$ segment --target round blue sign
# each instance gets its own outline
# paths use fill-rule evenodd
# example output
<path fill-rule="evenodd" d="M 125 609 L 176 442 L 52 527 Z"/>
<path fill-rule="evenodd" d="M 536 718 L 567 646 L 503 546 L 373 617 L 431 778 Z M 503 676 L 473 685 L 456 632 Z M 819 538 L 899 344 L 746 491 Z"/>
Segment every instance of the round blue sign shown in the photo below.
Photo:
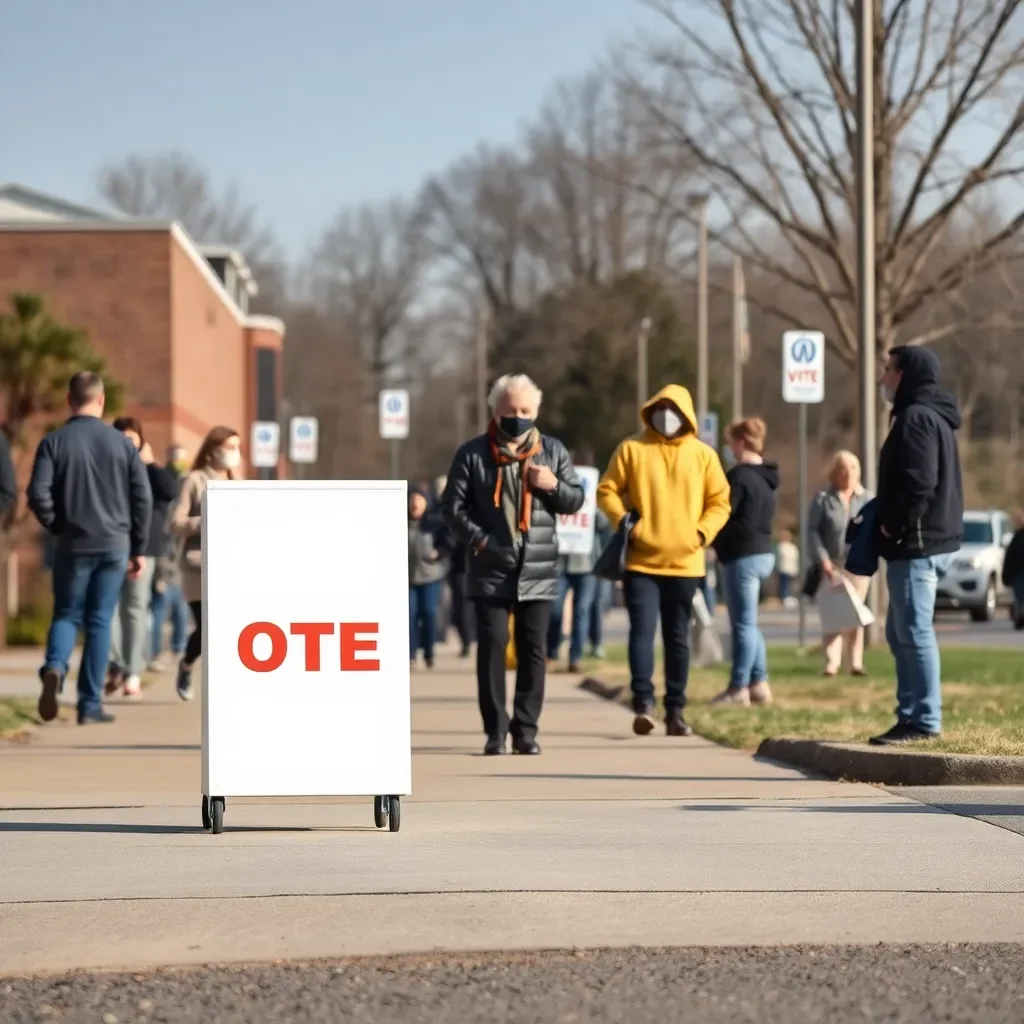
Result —
<path fill-rule="evenodd" d="M 395 415 L 401 412 L 404 404 L 401 398 L 393 395 L 387 399 L 385 409 L 390 414 Z"/>
<path fill-rule="evenodd" d="M 257 431 L 257 441 L 260 443 L 270 443 L 272 439 L 272 435 L 271 431 L 265 428 L 263 428 Z"/>
<path fill-rule="evenodd" d="M 811 363 L 816 359 L 817 343 L 810 337 L 803 336 L 796 339 L 791 346 L 791 356 L 794 362 L 807 365 Z"/>
<path fill-rule="evenodd" d="M 296 434 L 298 438 L 305 439 L 312 437 L 312 429 L 310 425 L 306 423 L 303 423 L 298 426 L 296 430 Z"/>

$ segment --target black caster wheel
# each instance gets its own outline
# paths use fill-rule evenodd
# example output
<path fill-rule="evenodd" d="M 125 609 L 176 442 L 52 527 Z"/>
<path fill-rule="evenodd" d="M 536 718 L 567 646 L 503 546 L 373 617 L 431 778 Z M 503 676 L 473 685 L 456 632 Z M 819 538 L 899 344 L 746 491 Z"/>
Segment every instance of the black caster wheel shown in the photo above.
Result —
<path fill-rule="evenodd" d="M 203 829 L 209 831 L 211 828 L 210 807 L 208 797 L 203 796 L 201 806 L 201 819 Z"/>
<path fill-rule="evenodd" d="M 401 820 L 401 810 L 400 797 L 396 796 L 388 798 L 389 811 L 388 816 L 389 830 L 394 833 L 399 831 Z"/>
<path fill-rule="evenodd" d="M 223 833 L 223 822 L 225 803 L 224 798 L 216 797 L 212 797 L 210 801 L 211 833 L 216 835 Z"/>
<path fill-rule="evenodd" d="M 381 829 L 387 826 L 389 818 L 389 811 L 388 798 L 380 796 L 374 798 L 374 820 L 377 828 Z"/>

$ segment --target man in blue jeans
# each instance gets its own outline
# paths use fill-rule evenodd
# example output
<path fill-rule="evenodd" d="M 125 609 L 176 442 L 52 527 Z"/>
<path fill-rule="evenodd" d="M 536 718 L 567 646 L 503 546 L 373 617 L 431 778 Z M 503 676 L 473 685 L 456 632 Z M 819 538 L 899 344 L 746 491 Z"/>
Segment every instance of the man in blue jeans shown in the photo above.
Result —
<path fill-rule="evenodd" d="M 102 421 L 105 399 L 103 381 L 97 374 L 84 370 L 71 378 L 67 397 L 71 415 L 64 426 L 44 438 L 37 450 L 28 492 L 29 508 L 55 541 L 53 577 L 54 608 L 43 668 L 39 713 L 44 722 L 57 718 L 59 697 L 79 631 L 84 629 L 85 640 L 78 680 L 78 724 L 113 722 L 101 703 L 109 653 L 112 616 L 117 605 L 126 571 L 134 578 L 142 574 L 152 511 L 152 497 L 146 471 L 135 446 L 127 436 Z"/>
<path fill-rule="evenodd" d="M 878 555 L 886 561 L 889 596 L 886 638 L 894 656 L 897 680 L 897 722 L 889 731 L 870 740 L 875 745 L 903 744 L 940 736 L 942 723 L 940 654 L 933 623 L 937 585 L 961 544 L 963 523 L 963 489 L 956 432 L 962 421 L 955 397 L 939 387 L 940 367 L 938 357 L 928 348 L 903 346 L 890 351 L 883 371 L 882 386 L 885 398 L 892 403 L 891 429 L 880 452 L 877 505 Z"/>

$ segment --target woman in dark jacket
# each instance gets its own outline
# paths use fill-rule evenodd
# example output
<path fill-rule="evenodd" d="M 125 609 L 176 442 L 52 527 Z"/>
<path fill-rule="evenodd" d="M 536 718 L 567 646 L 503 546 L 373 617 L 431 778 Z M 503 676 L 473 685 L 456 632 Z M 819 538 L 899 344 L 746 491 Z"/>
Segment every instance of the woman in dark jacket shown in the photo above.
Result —
<path fill-rule="evenodd" d="M 546 665 L 546 638 L 551 606 L 558 594 L 557 571 L 556 515 L 578 512 L 585 497 L 564 445 L 541 433 L 534 427 L 542 396 L 535 383 L 526 375 L 504 375 L 493 386 L 489 403 L 494 417 L 486 433 L 463 444 L 454 456 L 442 502 L 443 514 L 456 542 L 467 546 L 467 596 L 474 601 L 477 627 L 477 676 L 479 705 L 487 738 L 485 753 L 493 756 L 505 752 L 507 735 L 511 732 L 513 751 L 520 754 L 539 754 L 536 734 L 543 701 Z M 506 707 L 505 660 L 510 615 L 514 616 L 517 675 L 512 723 Z"/>
<path fill-rule="evenodd" d="M 775 564 L 772 531 L 779 477 L 777 464 L 763 461 L 766 432 L 764 421 L 758 418 L 750 418 L 731 424 L 726 436 L 737 463 L 727 474 L 730 487 L 731 516 L 714 542 L 725 590 L 725 598 L 731 623 L 732 669 L 728 688 L 713 703 L 748 705 L 771 703 L 765 640 L 758 626 L 757 618 L 762 584 L 773 574 Z"/>
<path fill-rule="evenodd" d="M 437 617 L 442 585 L 447 571 L 447 555 L 444 525 L 428 512 L 429 497 L 422 488 L 416 488 L 409 494 L 409 521 L 408 530 L 409 564 L 410 658 L 411 665 L 415 665 L 418 653 L 422 649 L 426 666 L 432 669 L 434 662 L 434 650 L 437 632 Z"/>

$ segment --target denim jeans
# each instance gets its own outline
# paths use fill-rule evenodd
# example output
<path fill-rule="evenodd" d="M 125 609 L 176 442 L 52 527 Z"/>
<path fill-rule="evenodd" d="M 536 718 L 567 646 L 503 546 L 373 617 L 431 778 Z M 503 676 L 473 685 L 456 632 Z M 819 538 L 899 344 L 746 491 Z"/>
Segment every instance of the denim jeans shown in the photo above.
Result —
<path fill-rule="evenodd" d="M 707 608 L 710 614 L 714 615 L 718 598 L 715 585 L 712 581 L 711 577 L 705 576 L 701 582 L 700 588 Z M 718 565 L 717 570 L 718 579 L 721 579 L 722 566 Z"/>
<path fill-rule="evenodd" d="M 120 599 L 112 621 L 109 663 L 119 669 L 127 676 L 140 676 L 145 668 L 151 633 L 148 620 L 155 560 L 147 557 L 142 573 L 135 579 L 125 579 L 122 585 Z"/>
<path fill-rule="evenodd" d="M 604 579 L 597 579 L 595 597 L 591 605 L 590 617 L 588 627 L 588 638 L 591 646 L 595 651 L 603 646 L 603 630 L 605 614 L 614 606 L 614 585 L 612 581 Z"/>
<path fill-rule="evenodd" d="M 150 657 L 154 659 L 163 653 L 163 629 L 167 616 L 170 615 L 172 629 L 171 640 L 171 652 L 178 657 L 184 652 L 188 636 L 190 611 L 184 599 L 180 584 L 166 585 L 163 590 L 154 590 L 151 603 L 152 629 Z"/>
<path fill-rule="evenodd" d="M 767 680 L 768 672 L 765 640 L 757 621 L 761 584 L 773 574 L 776 556 L 769 553 L 746 556 L 718 567 L 725 586 L 725 598 L 731 626 L 732 667 L 729 689 L 742 689 Z"/>
<path fill-rule="evenodd" d="M 415 660 L 418 650 L 423 649 L 425 659 L 429 662 L 433 661 L 436 638 L 437 614 L 441 593 L 442 580 L 429 583 L 409 586 L 410 639 L 410 660 Z"/>
<path fill-rule="evenodd" d="M 793 579 L 791 575 L 783 573 L 778 573 L 778 594 L 779 600 L 783 602 L 787 601 L 791 594 Z"/>
<path fill-rule="evenodd" d="M 573 605 L 569 655 L 569 664 L 578 665 L 582 659 L 585 641 L 590 625 L 591 612 L 597 593 L 597 578 L 589 574 L 568 573 L 560 576 L 558 596 L 551 609 L 551 620 L 548 633 L 548 657 L 553 660 L 559 657 L 563 637 L 562 628 L 565 601 L 570 589 L 573 594 Z"/>
<path fill-rule="evenodd" d="M 887 564 L 887 582 L 889 593 L 889 605 L 886 623 L 886 639 L 894 657 L 897 681 L 897 718 L 900 723 L 912 725 L 925 732 L 939 733 L 942 725 L 940 654 L 933 622 L 938 581 L 947 571 L 951 556 L 942 555 L 892 562 Z"/>
<path fill-rule="evenodd" d="M 112 617 L 119 600 L 127 566 L 128 551 L 82 554 L 57 551 L 53 571 L 54 611 L 47 642 L 44 667 L 56 669 L 63 677 L 66 673 L 79 631 L 84 630 L 85 638 L 77 685 L 79 715 L 101 711 L 103 689 L 109 654 Z"/>
<path fill-rule="evenodd" d="M 627 571 L 624 582 L 625 599 L 629 618 L 628 653 L 634 711 L 654 704 L 653 674 L 655 665 L 654 648 L 655 633 L 660 613 L 665 656 L 666 695 L 665 706 L 667 711 L 681 710 L 685 706 L 689 667 L 689 630 L 694 598 L 700 582 L 699 578 L 657 575 Z"/>

